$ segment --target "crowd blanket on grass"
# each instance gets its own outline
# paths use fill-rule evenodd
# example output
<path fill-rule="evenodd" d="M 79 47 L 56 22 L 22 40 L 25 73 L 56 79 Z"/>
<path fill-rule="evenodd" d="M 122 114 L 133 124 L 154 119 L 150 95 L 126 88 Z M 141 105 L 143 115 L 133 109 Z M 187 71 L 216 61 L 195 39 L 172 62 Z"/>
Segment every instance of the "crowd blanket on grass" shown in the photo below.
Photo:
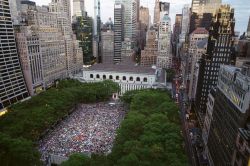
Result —
<path fill-rule="evenodd" d="M 90 165 L 103 166 L 110 166 L 114 165 L 125 166 L 178 166 L 183 166 L 188 165 L 187 157 L 184 150 L 183 145 L 184 144 L 181 132 L 178 108 L 165 91 L 153 90 L 144 90 L 140 91 L 135 91 L 127 92 L 122 98 L 125 103 L 129 104 L 130 110 L 117 132 L 117 136 L 111 153 L 106 156 L 93 154 L 90 159 L 82 154 L 75 154 L 70 157 L 68 161 L 64 162 L 61 166 L 86 166 Z"/>
<path fill-rule="evenodd" d="M 69 114 L 72 109 L 79 103 L 91 103 L 109 100 L 113 93 L 119 91 L 119 85 L 110 81 L 106 81 L 98 83 L 81 83 L 75 80 L 65 80 L 60 82 L 56 88 L 52 88 L 24 102 L 15 104 L 8 109 L 8 113 L 0 118 L 0 162 L 2 166 L 23 165 L 27 166 L 32 165 L 40 165 L 40 157 L 38 152 L 35 147 L 37 142 L 44 133 L 54 125 Z"/>

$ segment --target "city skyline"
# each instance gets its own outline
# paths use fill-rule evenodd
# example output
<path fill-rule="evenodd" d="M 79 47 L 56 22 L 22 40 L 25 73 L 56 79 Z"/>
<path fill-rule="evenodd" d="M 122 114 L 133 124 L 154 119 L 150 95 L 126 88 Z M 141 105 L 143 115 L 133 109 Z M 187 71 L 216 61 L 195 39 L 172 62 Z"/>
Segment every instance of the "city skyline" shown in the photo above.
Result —
<path fill-rule="evenodd" d="M 250 6 L 250 1 L 248 0 L 234 1 L 236 0 L 222 0 L 223 5 L 224 4 L 230 4 L 235 10 L 236 27 L 235 29 L 236 31 L 240 31 L 240 33 L 246 32 L 247 28 L 248 19 L 250 15 L 250 11 L 247 6 Z M 175 15 L 181 13 L 182 9 L 185 4 L 189 4 L 191 8 L 191 0 L 178 0 L 178 2 L 175 1 L 177 0 L 171 0 L 165 1 L 167 0 L 161 0 L 164 2 L 169 2 L 170 4 L 170 16 L 171 20 L 175 20 Z M 108 1 L 106 0 L 101 0 L 101 19 L 104 24 L 111 17 L 113 21 L 114 15 L 114 10 L 108 10 L 112 8 L 114 8 L 114 0 L 107 0 L 113 3 L 104 3 Z M 151 22 L 153 22 L 153 14 L 155 1 L 153 0 L 141 0 L 141 4 L 140 5 L 145 7 L 149 7 L 151 18 Z M 91 17 L 92 16 L 94 15 L 94 1 L 92 0 L 85 0 L 85 8 Z M 34 1 L 39 5 L 49 5 L 47 4 L 51 2 L 51 0 L 32 0 Z"/>
<path fill-rule="evenodd" d="M 1 166 L 32 165 L 93 165 L 100 166 L 143 165 L 163 165 L 222 166 L 226 165 L 243 166 L 250 164 L 250 34 L 250 0 L 92 0 L 0 0 L 0 159 Z"/>

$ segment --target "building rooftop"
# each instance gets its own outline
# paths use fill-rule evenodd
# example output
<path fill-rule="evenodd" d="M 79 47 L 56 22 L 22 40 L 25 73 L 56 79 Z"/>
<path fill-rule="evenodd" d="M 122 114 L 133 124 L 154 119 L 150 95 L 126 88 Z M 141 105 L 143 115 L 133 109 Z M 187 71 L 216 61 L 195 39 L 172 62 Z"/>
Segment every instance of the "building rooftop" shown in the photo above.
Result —
<path fill-rule="evenodd" d="M 116 72 L 121 72 L 130 73 L 147 74 L 155 74 L 156 70 L 152 68 L 148 67 L 138 66 L 130 64 L 96 64 L 88 68 L 88 70 L 102 71 L 111 72 L 109 71 Z"/>
<path fill-rule="evenodd" d="M 209 34 L 209 33 L 205 28 L 199 27 L 195 29 L 192 33 L 193 34 Z"/>

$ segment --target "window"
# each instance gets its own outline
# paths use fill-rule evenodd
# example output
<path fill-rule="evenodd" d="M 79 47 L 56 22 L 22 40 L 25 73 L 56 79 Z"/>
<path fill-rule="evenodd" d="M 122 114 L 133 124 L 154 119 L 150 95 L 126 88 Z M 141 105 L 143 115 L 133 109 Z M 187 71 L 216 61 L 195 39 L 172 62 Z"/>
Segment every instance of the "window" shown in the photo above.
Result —
<path fill-rule="evenodd" d="M 147 79 L 146 76 L 143 80 L 143 82 L 147 82 Z"/>
<path fill-rule="evenodd" d="M 100 76 L 99 73 L 98 75 L 97 73 L 96 78 L 98 78 L 99 80 Z"/>
<path fill-rule="evenodd" d="M 133 81 L 133 77 L 130 77 L 129 80 L 132 81 Z"/>
<path fill-rule="evenodd" d="M 137 76 L 136 81 L 140 82 L 140 77 L 138 77 Z"/>
<path fill-rule="evenodd" d="M 103 75 L 103 80 L 107 79 L 106 78 L 106 75 Z"/>
<path fill-rule="evenodd" d="M 116 80 L 119 80 L 119 76 L 116 76 Z"/>
<path fill-rule="evenodd" d="M 112 74 L 111 76 L 110 74 L 109 79 L 112 80 L 113 78 Z"/>
<path fill-rule="evenodd" d="M 123 78 L 124 82 L 126 79 L 126 77 L 124 75 Z"/>
<path fill-rule="evenodd" d="M 90 78 L 93 78 L 93 74 L 90 74 Z"/>

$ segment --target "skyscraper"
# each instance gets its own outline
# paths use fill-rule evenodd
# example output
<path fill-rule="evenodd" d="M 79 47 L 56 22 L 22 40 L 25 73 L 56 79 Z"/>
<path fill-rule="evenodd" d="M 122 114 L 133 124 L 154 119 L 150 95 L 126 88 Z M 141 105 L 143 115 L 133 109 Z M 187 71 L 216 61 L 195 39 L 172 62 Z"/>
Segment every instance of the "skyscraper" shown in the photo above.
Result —
<path fill-rule="evenodd" d="M 145 44 L 146 46 L 146 42 L 147 32 L 148 30 L 150 25 L 150 21 L 149 8 L 148 8 L 141 6 L 140 9 L 139 19 L 140 21 L 140 39 L 139 44 L 140 42 L 140 47 L 143 51 Z"/>
<path fill-rule="evenodd" d="M 124 40 L 124 8 L 123 4 L 119 3 L 116 3 L 114 6 L 114 60 L 113 58 L 114 63 L 119 63 L 121 60 L 121 53 L 122 43 Z"/>
<path fill-rule="evenodd" d="M 214 14 L 219 6 L 220 6 L 221 2 L 221 0 L 192 0 L 192 4 L 191 11 L 193 13 L 199 14 L 198 15 L 202 16 L 203 13 L 212 13 Z"/>
<path fill-rule="evenodd" d="M 250 151 L 249 152 L 250 146 L 249 142 L 250 138 L 250 123 L 248 120 L 243 127 L 238 129 L 238 132 L 236 140 L 236 147 L 234 151 L 233 162 L 232 160 L 232 165 L 248 165 L 249 161 Z M 248 115 L 248 119 L 250 118 L 250 115 Z"/>
<path fill-rule="evenodd" d="M 114 50 L 114 31 L 110 29 L 111 30 L 103 31 L 101 33 L 101 39 L 102 37 L 101 46 L 102 59 L 102 63 L 104 63 L 113 64 Z"/>
<path fill-rule="evenodd" d="M 182 10 L 182 14 L 181 29 L 181 33 L 179 37 L 179 41 L 181 44 L 186 41 L 186 37 L 189 31 L 190 16 L 190 12 L 189 5 L 187 4 L 185 5 L 184 6 Z"/>
<path fill-rule="evenodd" d="M 203 57 L 201 61 L 199 75 L 199 80 L 197 85 L 196 102 L 196 110 L 199 111 L 200 119 L 199 118 L 201 125 L 203 122 L 204 114 L 206 110 L 206 105 L 209 91 L 212 87 L 216 85 L 218 77 L 219 69 L 221 64 L 235 64 L 235 58 L 233 52 L 233 43 L 232 38 L 234 35 L 234 27 L 235 23 L 234 16 L 234 10 L 228 5 L 221 5 L 221 6 L 213 19 L 213 21 L 210 29 L 207 49 L 207 53 Z"/>
<path fill-rule="evenodd" d="M 181 32 L 181 28 L 182 14 L 176 14 L 174 27 L 173 34 L 173 52 L 176 57 L 178 55 L 178 51 L 177 47 L 179 40 L 179 36 Z"/>
<path fill-rule="evenodd" d="M 10 9 L 12 20 L 14 24 L 17 23 L 17 21 L 16 23 L 18 13 L 17 12 L 17 5 L 16 0 L 12 0 L 8 3 L 10 4 Z"/>
<path fill-rule="evenodd" d="M 80 54 L 75 55 L 76 51 L 74 50 L 75 46 L 74 47 L 75 42 L 75 38 L 73 34 L 71 22 L 71 11 L 70 0 L 52 0 L 51 4 L 50 2 L 49 5 L 49 12 L 57 15 L 57 25 L 60 29 L 61 33 L 62 32 L 65 43 L 65 48 L 67 60 L 66 63 L 67 63 L 67 67 L 68 75 L 71 75 L 76 73 L 82 68 L 80 67 L 79 69 L 79 64 L 75 64 L 77 63 L 81 63 L 82 65 L 82 60 L 80 61 L 75 61 L 76 57 Z"/>
<path fill-rule="evenodd" d="M 159 25 L 160 22 L 162 17 L 166 14 L 169 15 L 170 3 L 166 2 L 160 2 L 159 0 L 155 0 L 154 15 L 154 24 Z"/>
<path fill-rule="evenodd" d="M 160 19 L 163 17 L 165 17 L 163 16 L 167 14 L 168 16 L 170 13 L 170 3 L 166 2 L 160 2 L 159 6 L 160 4 Z"/>
<path fill-rule="evenodd" d="M 250 17 L 249 15 L 249 20 L 248 24 L 247 33 L 248 38 L 250 38 Z"/>
<path fill-rule="evenodd" d="M 93 33 L 93 54 L 95 58 L 96 56 L 96 60 L 99 64 L 101 61 L 100 47 L 101 37 L 101 21 L 100 4 L 100 0 L 94 0 L 94 18 L 93 29 L 94 27 L 93 31 L 94 35 Z"/>
<path fill-rule="evenodd" d="M 156 30 L 152 28 L 148 30 L 147 35 L 147 40 L 146 45 L 144 49 L 141 53 L 141 65 L 147 67 L 153 67 L 151 66 L 156 65 L 156 62 L 158 54 L 158 31 L 156 31 Z"/>
<path fill-rule="evenodd" d="M 67 18 L 70 23 L 71 21 L 71 9 L 70 0 L 51 0 L 53 1 L 49 4 L 50 10 L 50 12 L 57 13 L 59 14 L 59 12 L 61 16 L 62 15 Z"/>
<path fill-rule="evenodd" d="M 139 19 L 141 23 L 146 25 L 147 28 L 149 28 L 150 21 L 149 8 L 141 6 L 139 10 L 140 10 Z"/>
<path fill-rule="evenodd" d="M 221 0 L 192 0 L 191 15 L 190 22 L 190 26 L 189 33 L 191 33 L 198 27 L 204 27 L 208 30 L 210 25 L 211 19 L 211 18 L 215 13 L 221 4 Z"/>
<path fill-rule="evenodd" d="M 67 61 L 65 45 L 65 39 L 61 30 L 57 25 L 58 21 L 57 14 L 48 12 L 48 8 L 38 7 L 33 3 L 27 3 L 27 1 L 22 1 L 21 4 L 23 9 L 22 11 L 22 15 L 20 15 L 21 20 L 23 20 L 22 24 L 16 27 L 15 35 L 16 35 L 17 46 L 22 67 L 27 87 L 29 91 L 30 95 L 34 95 L 48 88 L 54 84 L 56 80 L 59 80 L 67 78 Z M 72 58 L 74 53 L 71 53 Z M 74 61 L 74 58 L 71 59 Z M 25 16 L 29 15 L 29 17 Z"/>
<path fill-rule="evenodd" d="M 165 68 L 168 69 L 172 67 L 172 61 L 171 44 L 171 20 L 170 18 L 166 13 L 162 19 L 161 19 L 159 27 L 159 31 L 158 46 L 158 51 L 159 53 L 157 59 L 157 67 L 161 68 Z"/>
<path fill-rule="evenodd" d="M 218 74 L 218 81 L 215 90 L 216 91 L 212 90 L 210 94 L 213 100 L 208 100 L 207 106 L 209 106 L 207 112 L 205 119 L 204 127 L 202 132 L 205 145 L 206 152 L 209 160 L 210 165 L 215 165 L 213 166 L 222 165 L 220 166 L 232 165 L 233 159 L 234 150 L 236 150 L 236 140 L 239 128 L 243 128 L 247 121 L 250 112 L 249 108 L 250 104 L 250 92 L 249 88 L 250 86 L 249 63 L 240 68 L 237 68 L 232 66 L 226 65 L 221 65 Z M 248 155 L 247 160 L 243 161 L 240 165 L 247 165 L 249 158 L 249 151 L 246 150 L 243 154 Z M 236 160 L 239 161 L 240 157 L 238 153 Z M 249 118 L 248 121 L 249 124 Z"/>
<path fill-rule="evenodd" d="M 160 1 L 159 0 L 155 0 L 154 14 L 154 24 L 158 24 L 160 20 L 160 4 L 159 6 Z"/>
<path fill-rule="evenodd" d="M 137 23 L 138 23 L 140 19 L 140 0 L 136 0 L 136 9 Z"/>
<path fill-rule="evenodd" d="M 85 9 L 84 0 L 73 0 L 73 16 L 77 16 L 75 17 L 79 16 L 83 16 L 84 14 Z"/>
<path fill-rule="evenodd" d="M 0 10 L 2 14 L 2 16 L 0 16 L 0 36 L 1 34 L 0 43 L 0 98 L 0 110 L 16 102 L 26 98 L 29 96 L 24 79 L 16 49 L 15 38 L 14 34 L 9 5 L 9 0 L 1 0 Z"/>
<path fill-rule="evenodd" d="M 137 37 L 136 31 L 137 31 L 138 16 L 138 12 L 139 8 L 137 11 L 138 3 L 140 1 L 136 0 L 123 0 L 122 3 L 124 7 L 124 38 L 133 41 L 131 42 L 135 42 Z"/>
<path fill-rule="evenodd" d="M 86 14 L 83 15 L 85 16 L 80 16 L 75 19 L 72 25 L 73 32 L 75 33 L 76 37 L 77 40 L 80 41 L 79 45 L 82 49 L 83 53 L 83 60 L 84 64 L 89 65 L 90 65 L 92 60 L 94 59 L 93 54 L 93 19 Z"/>
<path fill-rule="evenodd" d="M 208 38 L 209 32 L 204 28 L 197 28 L 196 30 L 192 32 L 189 36 L 189 46 L 188 50 L 189 56 L 190 57 L 188 61 L 188 67 L 187 71 L 189 83 L 188 96 L 190 100 L 193 100 L 195 98 L 196 88 L 197 87 L 196 68 L 197 63 L 202 56 L 202 55 L 206 53 Z"/>
<path fill-rule="evenodd" d="M 202 11 L 203 15 L 205 13 L 212 13 L 214 15 L 222 3 L 222 0 L 207 0 L 206 4 L 204 8 L 204 11 Z"/>
<path fill-rule="evenodd" d="M 192 13 L 198 13 L 199 11 L 199 9 L 201 5 L 205 5 L 205 1 L 207 0 L 192 0 L 192 5 L 191 9 Z"/>

